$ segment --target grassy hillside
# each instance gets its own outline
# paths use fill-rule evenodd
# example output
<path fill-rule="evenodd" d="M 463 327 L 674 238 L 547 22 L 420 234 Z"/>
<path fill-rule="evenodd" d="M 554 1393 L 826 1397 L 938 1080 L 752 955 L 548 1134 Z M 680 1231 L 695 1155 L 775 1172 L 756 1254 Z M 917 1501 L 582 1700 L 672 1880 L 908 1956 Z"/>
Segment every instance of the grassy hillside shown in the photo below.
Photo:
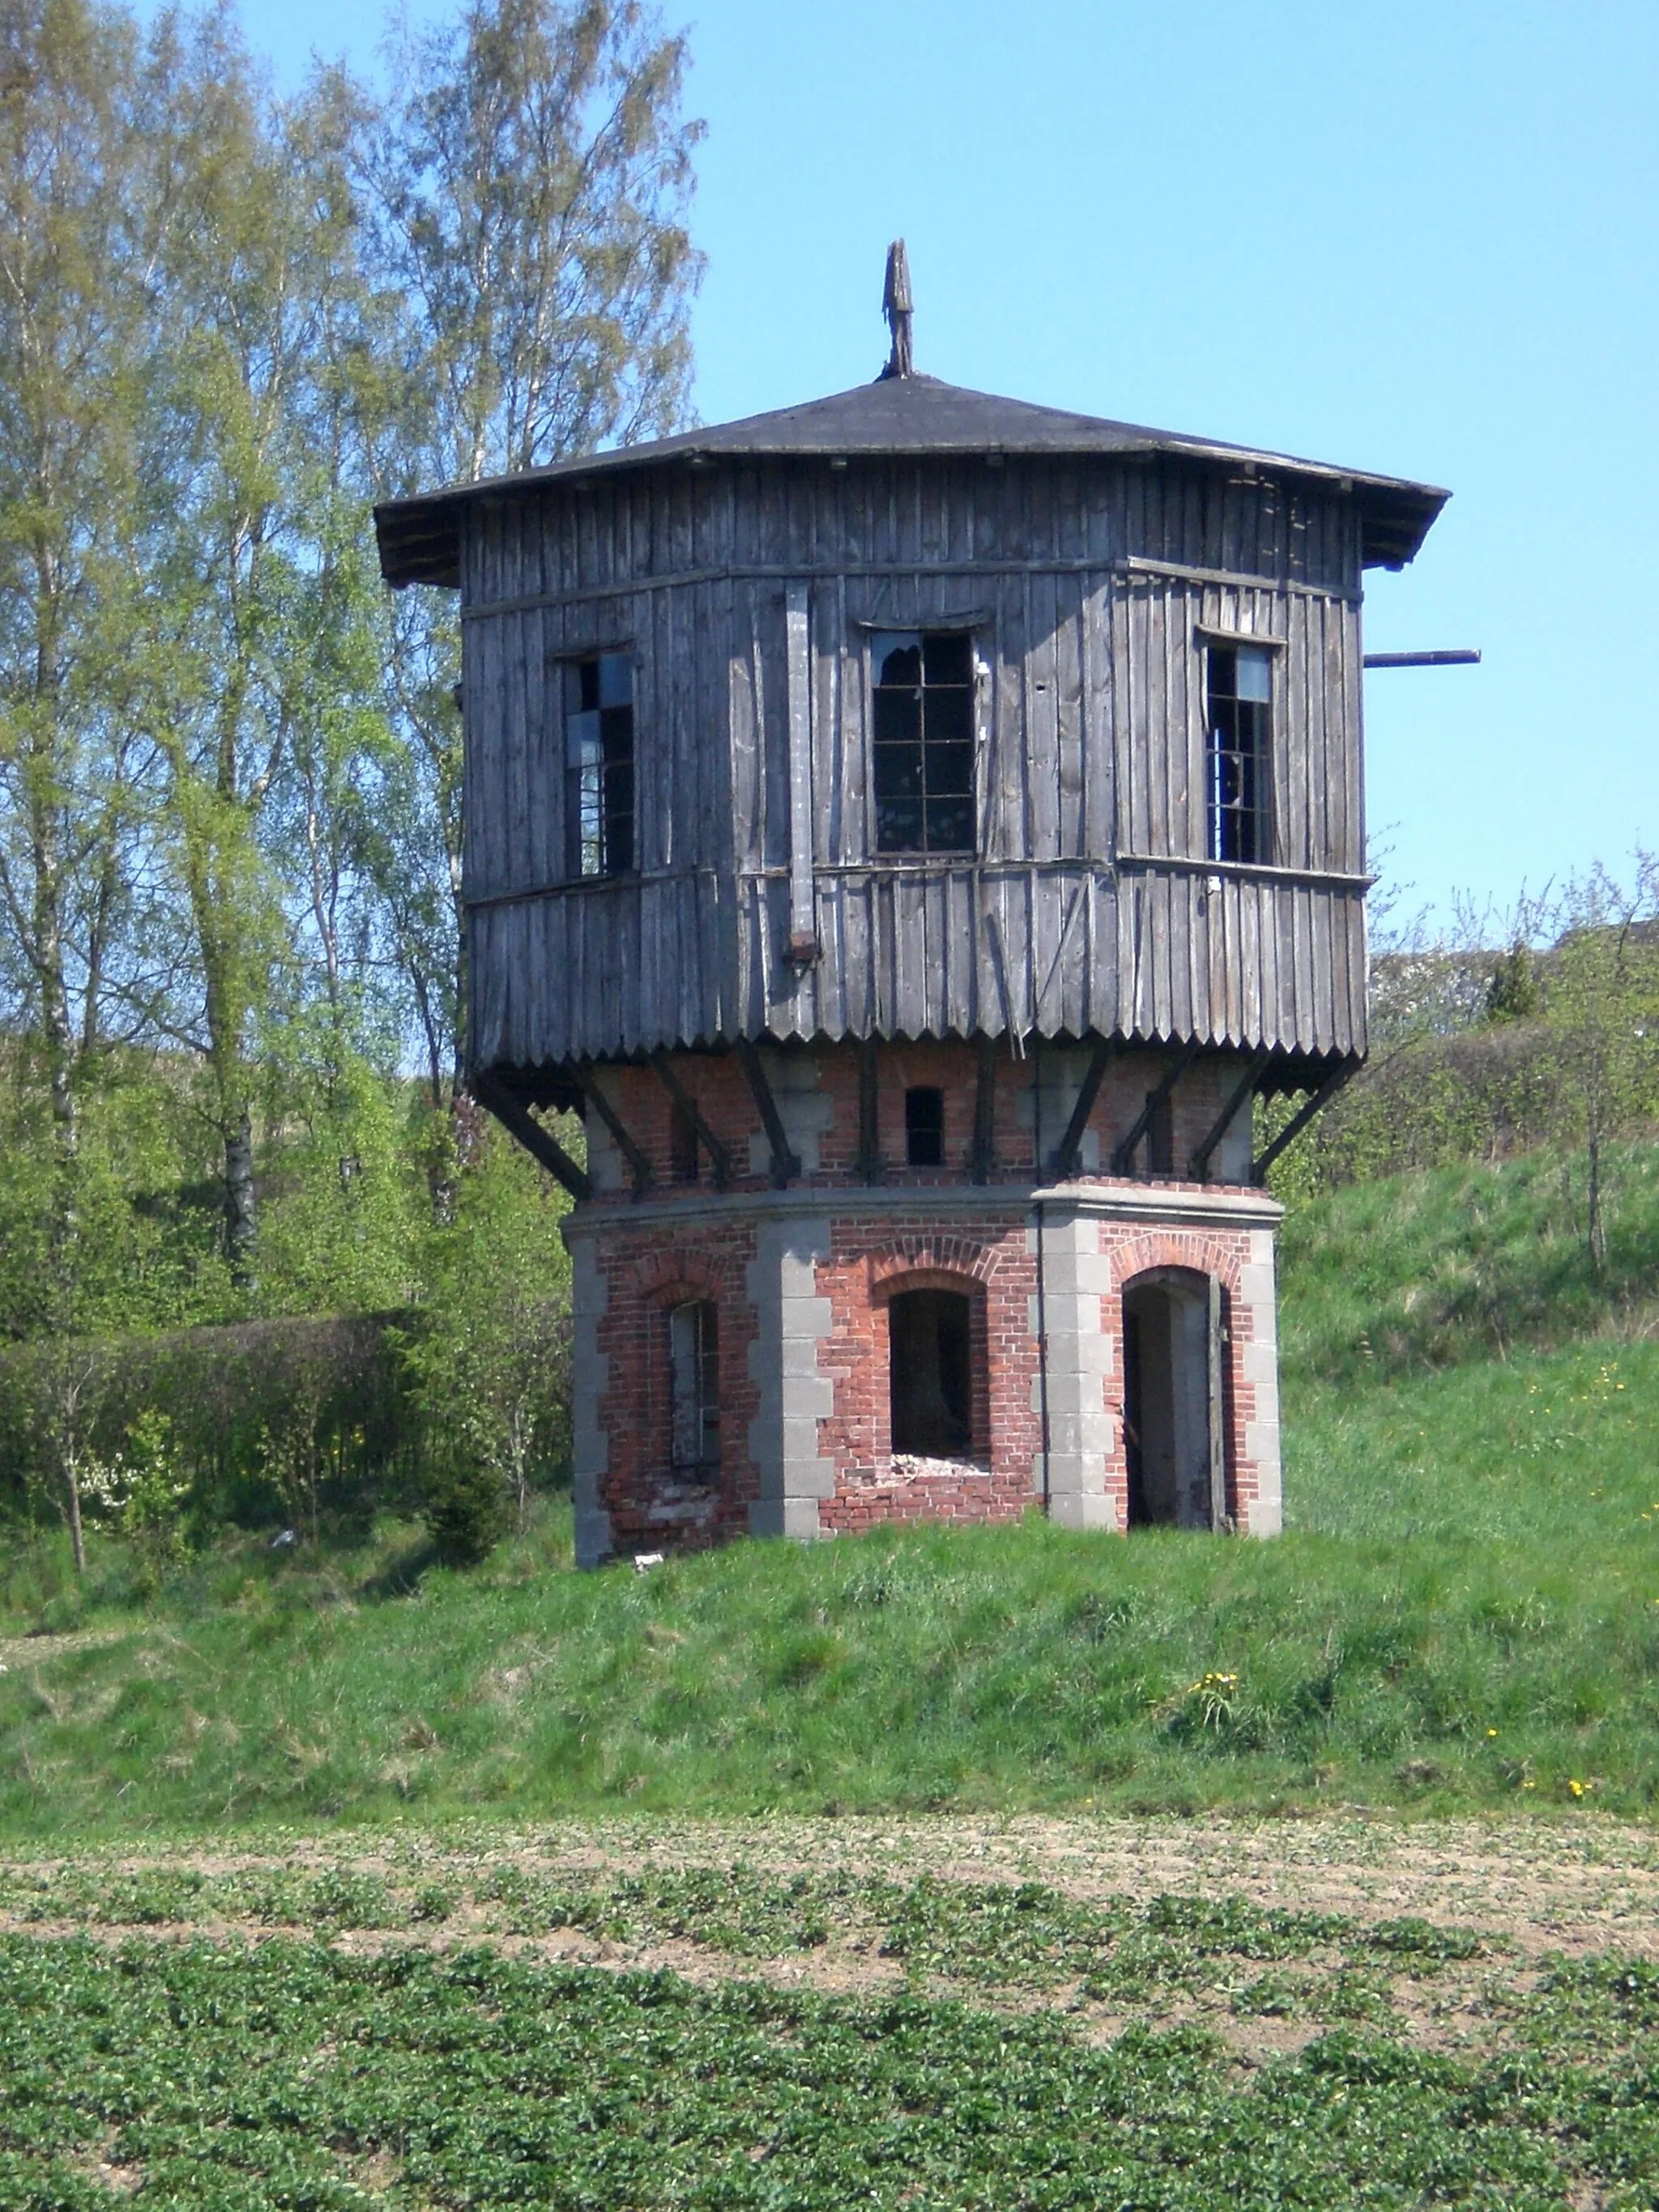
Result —
<path fill-rule="evenodd" d="M 119 1601 L 120 1563 L 84 1602 L 52 1595 L 40 1557 L 15 1565 L 0 1596 L 15 1640 L 0 1650 L 0 1819 L 15 1833 L 52 1834 L 230 1820 L 436 1814 L 486 1803 L 514 1812 L 1107 1807 L 1547 1804 L 1648 1813 L 1659 1795 L 1659 1345 L 1638 1334 L 1659 1249 L 1659 1181 L 1652 1152 L 1621 1163 L 1607 1289 L 1587 1273 L 1560 1160 L 1370 1187 L 1306 1208 L 1287 1234 L 1285 1297 L 1289 1534 L 1268 1546 L 1154 1531 L 1131 1540 L 1068 1536 L 1037 1522 L 1005 1530 L 888 1532 L 810 1550 L 769 1545 L 586 1578 L 572 1575 L 562 1512 L 471 1577 L 420 1569 L 412 1534 L 390 1528 L 356 1553 L 311 1563 L 246 1547 L 200 1564 L 142 1611 Z M 40 1625 L 71 1632 L 64 1644 L 21 1639 Z"/>

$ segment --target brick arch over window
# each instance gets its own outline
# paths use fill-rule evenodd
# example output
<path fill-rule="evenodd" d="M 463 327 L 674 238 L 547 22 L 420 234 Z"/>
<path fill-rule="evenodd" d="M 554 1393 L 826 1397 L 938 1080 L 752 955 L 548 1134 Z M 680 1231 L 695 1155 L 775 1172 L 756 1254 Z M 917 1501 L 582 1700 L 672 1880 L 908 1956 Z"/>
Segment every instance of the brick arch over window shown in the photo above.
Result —
<path fill-rule="evenodd" d="M 918 1235 L 893 1239 L 872 1249 L 867 1257 L 872 1298 L 885 1296 L 901 1278 L 914 1278 L 909 1287 L 963 1287 L 969 1284 L 984 1285 L 996 1271 L 996 1255 L 978 1241 L 962 1236 L 934 1237 Z M 926 1285 L 920 1279 L 925 1275 L 939 1279 Z"/>
<path fill-rule="evenodd" d="M 652 1305 L 666 1306 L 694 1299 L 707 1299 L 720 1304 L 730 1291 L 728 1271 L 693 1253 L 671 1251 L 653 1254 L 637 1261 L 635 1269 L 635 1287 L 641 1297 Z"/>
<path fill-rule="evenodd" d="M 1113 1291 L 1120 1294 L 1135 1280 L 1166 1273 L 1217 1279 L 1231 1294 L 1238 1291 L 1242 1256 L 1236 1246 L 1200 1231 L 1170 1231 L 1142 1232 L 1111 1243 L 1108 1248 Z"/>

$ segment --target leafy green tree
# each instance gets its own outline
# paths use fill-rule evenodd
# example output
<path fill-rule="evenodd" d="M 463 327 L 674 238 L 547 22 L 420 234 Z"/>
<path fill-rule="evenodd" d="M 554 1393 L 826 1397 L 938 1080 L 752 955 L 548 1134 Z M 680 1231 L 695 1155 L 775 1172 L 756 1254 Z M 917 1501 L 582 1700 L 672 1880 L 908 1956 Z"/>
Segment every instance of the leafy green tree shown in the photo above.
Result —
<path fill-rule="evenodd" d="M 144 371 L 153 344 L 153 308 L 137 264 L 148 156 L 133 27 L 126 15 L 76 0 L 24 0 L 0 15 L 0 933 L 22 1029 L 41 1066 L 56 1145 L 55 1269 L 72 1277 L 80 1094 L 84 1070 L 101 1039 L 134 868 L 131 839 L 146 752 L 129 713 L 143 518 L 137 490 Z"/>
<path fill-rule="evenodd" d="M 481 1556 L 514 1515 L 522 1527 L 538 1484 L 568 1457 L 569 1443 L 569 1263 L 558 1228 L 569 1200 L 501 1132 L 486 1123 L 477 1131 L 475 1161 L 459 1182 L 453 1222 L 430 1231 L 429 1294 L 422 1324 L 405 1339 L 405 1354 L 428 1426 L 431 1474 L 426 1511 L 435 1541 L 457 1559 Z"/>
<path fill-rule="evenodd" d="M 610 441 L 627 442 L 675 428 L 689 399 L 689 308 L 702 268 L 685 226 L 699 126 L 681 116 L 686 46 L 629 0 L 472 0 L 453 24 L 398 41 L 392 57 L 398 93 L 375 119 L 366 169 L 376 270 L 403 306 L 396 349 L 409 381 L 371 459 L 379 497 L 535 466 Z M 364 853 L 423 1040 L 425 1072 L 435 1115 L 462 1062 L 464 1010 L 459 622 L 437 593 L 414 592 L 395 606 L 386 689 L 395 748 L 377 764 L 377 781 L 396 834 L 368 841 Z M 441 1213 L 452 1195 L 441 1172 L 434 1182 Z"/>
<path fill-rule="evenodd" d="M 1586 1150 L 1585 1238 L 1591 1262 L 1599 1273 L 1607 1262 L 1606 1179 L 1609 1139 L 1659 1115 L 1659 865 L 1639 854 L 1632 878 L 1623 884 L 1601 866 L 1570 884 L 1556 915 L 1560 934 L 1546 963 L 1543 1004 L 1567 1133 Z"/>

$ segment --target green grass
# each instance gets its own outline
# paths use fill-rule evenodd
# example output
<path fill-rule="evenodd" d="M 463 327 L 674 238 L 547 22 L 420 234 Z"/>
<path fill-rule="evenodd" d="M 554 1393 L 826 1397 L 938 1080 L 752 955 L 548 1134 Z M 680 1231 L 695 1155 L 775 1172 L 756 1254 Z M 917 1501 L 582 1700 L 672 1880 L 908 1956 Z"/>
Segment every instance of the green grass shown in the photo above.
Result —
<path fill-rule="evenodd" d="M 767 1544 L 589 1577 L 570 1574 L 564 1509 L 471 1576 L 423 1566 L 413 1532 L 394 1529 L 319 1561 L 244 1547 L 220 1552 L 137 1605 L 127 1565 L 109 1552 L 84 1593 L 37 1547 L 0 1582 L 0 1620 L 81 1634 L 78 1644 L 0 1649 L 0 1825 L 33 1837 L 269 1820 L 435 1818 L 486 1805 L 513 1814 L 1052 1808 L 1589 1806 L 1646 1816 L 1659 1797 L 1659 1345 L 1629 1335 L 1659 1255 L 1659 1154 L 1631 1152 L 1615 1183 L 1612 1289 L 1597 1291 L 1560 1200 L 1560 1160 L 1372 1186 L 1304 1210 L 1285 1241 L 1287 1536 L 1270 1545 L 1154 1531 L 1130 1540 L 1066 1535 L 1037 1522 L 1006 1529 L 888 1531 L 811 1549 Z M 1499 1290 L 1519 1320 L 1492 1356 Z"/>
<path fill-rule="evenodd" d="M 1652 2203 L 1659 2172 L 1659 1972 L 1626 1958 L 1553 1959 L 1527 1981 L 1494 1977 L 1469 1995 L 1471 2033 L 1435 2045 L 1399 2032 L 1387 2012 L 1386 1977 L 1403 1962 L 1382 1943 L 1350 1958 L 1342 1928 L 1263 1927 L 1269 1917 L 1170 1899 L 1104 1940 L 1101 1954 L 1185 1939 L 1190 1957 L 1232 1978 L 1231 2013 L 1242 2020 L 1291 2008 L 1261 1964 L 1316 1941 L 1324 1953 L 1327 2024 L 1299 2047 L 1249 2059 L 1205 2021 L 1122 2027 L 1104 2048 L 1065 2009 L 965 2003 L 912 1982 L 874 1994 L 831 1997 L 730 1979 L 700 1987 L 679 1978 L 396 1943 L 365 1956 L 287 1938 L 122 1943 L 0 1937 L 0 2209 L 12 2212 L 85 2212 L 121 2191 L 185 2208 L 504 2207 L 738 2207 L 1103 2208 L 1487 2207 L 1554 2212 L 1589 2204 L 1628 2212 Z M 1045 1901 L 1011 1892 L 979 1911 L 1040 1918 Z M 1412 1968 L 1431 1980 L 1442 1962 L 1429 1951 Z"/>

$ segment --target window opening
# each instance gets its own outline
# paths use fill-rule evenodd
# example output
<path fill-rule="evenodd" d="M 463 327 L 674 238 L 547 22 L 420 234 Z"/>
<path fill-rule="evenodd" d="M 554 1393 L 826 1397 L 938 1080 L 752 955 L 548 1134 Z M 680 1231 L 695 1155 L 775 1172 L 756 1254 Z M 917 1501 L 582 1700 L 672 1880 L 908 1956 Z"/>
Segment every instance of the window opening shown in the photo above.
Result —
<path fill-rule="evenodd" d="M 671 1458 L 674 1470 L 690 1474 L 708 1474 L 719 1468 L 720 1433 L 717 1309 L 711 1301 L 697 1301 L 674 1307 L 669 1313 L 672 1431 Z"/>
<path fill-rule="evenodd" d="M 911 1166 L 939 1166 L 944 1162 L 944 1097 L 941 1089 L 932 1087 L 908 1088 L 905 1096 L 907 1160 Z"/>
<path fill-rule="evenodd" d="M 1211 859 L 1262 865 L 1270 862 L 1269 772 L 1271 749 L 1272 655 L 1262 647 L 1212 643 L 1207 648 L 1207 731 L 1208 849 Z"/>
<path fill-rule="evenodd" d="M 891 1429 L 892 1451 L 928 1456 L 960 1457 L 969 1450 L 971 1441 L 971 1318 L 969 1296 L 948 1291 L 920 1290 L 895 1294 L 889 1302 Z"/>
<path fill-rule="evenodd" d="M 617 652 L 564 663 L 564 704 L 567 769 L 568 860 L 571 874 L 583 877 L 629 873 L 635 866 L 635 765 L 632 655 Z"/>
<path fill-rule="evenodd" d="M 679 1182 L 696 1182 L 699 1173 L 698 1137 L 696 1125 L 689 1113 L 676 1102 L 671 1102 L 670 1132 L 670 1170 L 672 1180 Z"/>
<path fill-rule="evenodd" d="M 876 847 L 882 852 L 961 853 L 975 850 L 974 760 L 974 659 L 971 636 L 964 633 L 877 632 L 872 640 Z"/>

